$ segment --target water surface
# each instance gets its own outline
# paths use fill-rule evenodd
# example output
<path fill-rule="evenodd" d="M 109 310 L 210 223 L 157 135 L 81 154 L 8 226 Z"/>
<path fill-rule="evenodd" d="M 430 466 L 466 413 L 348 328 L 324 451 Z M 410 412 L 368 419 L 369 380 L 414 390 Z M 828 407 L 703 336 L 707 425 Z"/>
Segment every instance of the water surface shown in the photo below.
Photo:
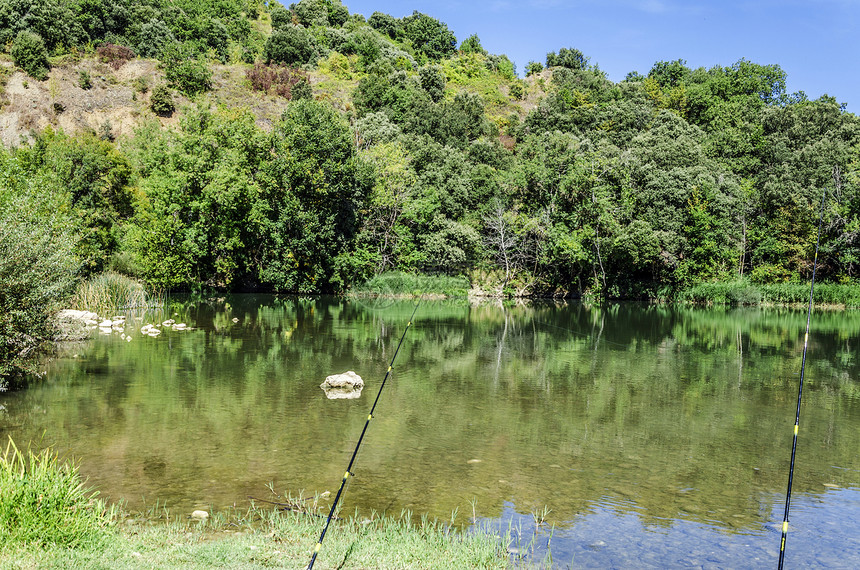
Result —
<path fill-rule="evenodd" d="M 361 449 L 345 499 L 345 508 L 399 514 L 403 508 L 447 521 L 457 509 L 459 522 L 512 528 L 522 550 L 534 543 L 539 559 L 550 536 L 554 562 L 575 567 L 746 567 L 776 564 L 801 359 L 805 311 L 784 309 L 683 309 L 631 304 L 597 307 L 580 304 L 509 306 L 443 301 L 421 303 Z M 179 512 L 247 505 L 248 497 L 271 498 L 266 484 L 283 493 L 336 491 L 368 412 L 414 305 L 409 302 L 378 304 L 339 299 L 238 296 L 224 300 L 176 302 L 129 325 L 130 343 L 115 333 L 67 347 L 57 360 L 45 364 L 46 381 L 22 392 L 0 395 L 0 437 L 54 448 L 79 462 L 81 472 L 103 495 L 138 509 L 159 502 Z M 795 567 L 860 567 L 860 387 L 857 356 L 860 312 L 816 312 L 813 317 L 786 562 Z M 328 400 L 319 386 L 327 374 L 354 369 L 368 384 L 359 400 Z M 140 325 L 170 318 L 189 324 L 193 331 L 166 331 L 154 339 L 140 335 Z"/>

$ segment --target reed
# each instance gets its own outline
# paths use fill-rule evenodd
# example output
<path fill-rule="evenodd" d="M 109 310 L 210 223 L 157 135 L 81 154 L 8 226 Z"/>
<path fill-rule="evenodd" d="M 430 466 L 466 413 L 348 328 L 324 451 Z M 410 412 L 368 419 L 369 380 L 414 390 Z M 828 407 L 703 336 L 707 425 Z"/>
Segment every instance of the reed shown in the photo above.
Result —
<path fill-rule="evenodd" d="M 679 292 L 676 298 L 680 302 L 697 304 L 718 305 L 802 305 L 808 302 L 809 285 L 799 283 L 757 284 L 742 280 L 730 282 L 701 283 Z M 819 306 L 843 306 L 847 308 L 860 308 L 860 285 L 824 283 L 816 285 L 812 302 Z"/>
<path fill-rule="evenodd" d="M 79 284 L 73 299 L 74 308 L 91 311 L 101 314 L 113 313 L 124 310 L 159 307 L 163 305 L 163 296 L 159 293 L 147 292 L 144 286 L 139 281 L 115 272 L 109 271 L 93 277 Z"/>
<path fill-rule="evenodd" d="M 375 276 L 364 283 L 353 288 L 352 293 L 358 295 L 421 296 L 425 295 L 466 296 L 470 287 L 469 280 L 462 276 L 432 275 L 401 272 L 387 272 Z"/>

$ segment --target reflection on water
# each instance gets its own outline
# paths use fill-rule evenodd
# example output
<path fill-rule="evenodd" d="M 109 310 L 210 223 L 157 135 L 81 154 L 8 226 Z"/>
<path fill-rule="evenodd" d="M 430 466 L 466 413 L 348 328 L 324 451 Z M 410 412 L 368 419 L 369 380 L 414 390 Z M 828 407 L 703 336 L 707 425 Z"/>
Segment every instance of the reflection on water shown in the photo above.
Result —
<path fill-rule="evenodd" d="M 532 514 L 550 510 L 535 540 L 538 545 L 551 534 L 555 560 L 578 567 L 630 566 L 755 566 L 775 561 L 789 458 L 805 312 L 793 310 L 708 310 L 622 305 L 601 308 L 583 305 L 471 306 L 464 302 L 425 302 L 420 307 L 357 459 L 344 507 L 400 513 L 401 508 L 447 520 L 455 509 L 501 524 L 534 525 Z M 26 391 L 0 396 L 0 436 L 49 446 L 78 459 L 82 473 L 107 497 L 126 500 L 133 509 L 159 500 L 181 511 L 246 504 L 248 496 L 266 497 L 266 484 L 294 493 L 335 490 L 414 304 L 407 302 L 373 306 L 333 298 L 307 299 L 241 296 L 222 303 L 178 303 L 134 323 L 131 343 L 111 334 L 67 349 L 61 358 L 46 365 L 47 381 Z M 860 532 L 860 455 L 860 388 L 857 357 L 860 312 L 828 312 L 813 316 L 787 561 L 822 566 L 860 558 L 856 537 Z M 327 375 L 354 369 L 368 384 L 359 399 L 327 399 L 319 386 Z M 155 338 L 139 335 L 140 326 L 170 318 L 190 324 L 192 331 L 167 331 Z"/>

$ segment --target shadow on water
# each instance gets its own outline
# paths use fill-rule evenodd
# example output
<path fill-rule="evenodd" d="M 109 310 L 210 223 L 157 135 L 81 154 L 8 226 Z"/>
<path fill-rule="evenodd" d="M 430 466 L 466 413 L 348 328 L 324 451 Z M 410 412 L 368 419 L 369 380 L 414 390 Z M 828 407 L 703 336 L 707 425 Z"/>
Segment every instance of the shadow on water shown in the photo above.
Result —
<path fill-rule="evenodd" d="M 550 536 L 552 558 L 562 567 L 623 567 L 636 557 L 637 565 L 672 566 L 769 564 L 779 542 L 772 525 L 780 516 L 786 478 L 805 313 L 801 310 L 687 309 L 631 304 L 596 307 L 578 303 L 514 305 L 422 302 L 358 458 L 343 507 L 399 513 L 403 509 L 448 521 L 453 510 L 474 513 L 484 523 L 515 527 L 537 547 L 530 556 L 543 557 Z M 23 392 L 0 395 L 0 436 L 51 446 L 79 460 L 81 473 L 108 498 L 126 500 L 132 509 L 159 501 L 181 511 L 246 504 L 249 496 L 264 496 L 270 481 L 278 491 L 335 491 L 414 303 L 248 295 L 198 301 L 175 299 L 162 310 L 136 314 L 123 334 L 98 335 L 46 364 L 47 380 Z M 818 566 L 860 551 L 847 531 L 833 531 L 830 520 L 860 536 L 860 456 L 860 389 L 857 358 L 860 312 L 826 312 L 814 315 L 804 407 L 789 549 L 814 553 L 805 561 Z M 354 369 L 368 385 L 358 400 L 328 400 L 319 386 L 326 375 Z M 157 338 L 139 334 L 142 325 L 169 320 L 186 323 L 192 330 L 179 331 L 163 324 Z M 544 524 L 535 529 L 534 513 L 545 513 Z M 454 523 L 468 526 L 468 515 Z"/>

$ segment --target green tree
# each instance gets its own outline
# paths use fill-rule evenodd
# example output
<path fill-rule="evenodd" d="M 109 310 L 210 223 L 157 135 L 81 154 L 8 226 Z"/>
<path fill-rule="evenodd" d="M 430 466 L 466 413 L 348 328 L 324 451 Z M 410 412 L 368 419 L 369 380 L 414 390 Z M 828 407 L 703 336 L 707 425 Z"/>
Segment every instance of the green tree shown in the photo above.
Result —
<path fill-rule="evenodd" d="M 478 53 L 486 56 L 488 53 L 482 46 L 479 38 L 477 34 L 473 34 L 461 43 L 460 48 L 461 53 Z"/>
<path fill-rule="evenodd" d="M 255 126 L 253 117 L 248 111 L 221 111 L 214 113 L 204 109 L 194 109 L 184 117 L 179 132 L 160 131 L 157 125 L 149 125 L 136 135 L 131 150 L 140 179 L 141 194 L 133 224 L 126 239 L 149 283 L 167 288 L 189 288 L 202 285 L 224 289 L 232 289 L 255 281 L 259 226 L 251 211 L 260 192 L 258 176 L 266 147 L 264 135 Z"/>
<path fill-rule="evenodd" d="M 359 227 L 359 210 L 363 207 L 371 186 L 370 171 L 356 155 L 352 134 L 348 126 L 328 104 L 307 100 L 291 102 L 271 137 L 269 156 L 264 167 L 266 179 L 254 211 L 263 228 L 262 257 L 259 266 L 260 279 L 281 291 L 326 292 L 342 290 L 350 281 L 355 269 L 349 254 Z"/>
<path fill-rule="evenodd" d="M 314 59 L 316 55 L 316 48 L 313 38 L 304 28 L 290 24 L 280 29 L 275 30 L 266 43 L 264 50 L 264 57 L 268 63 L 283 63 L 289 65 L 301 65 Z"/>
<path fill-rule="evenodd" d="M 44 42 L 39 35 L 26 31 L 21 31 L 15 38 L 11 50 L 11 54 L 16 65 L 24 70 L 27 74 L 36 79 L 43 80 L 47 78 L 47 74 L 50 67 L 48 60 L 48 53 Z"/>
<path fill-rule="evenodd" d="M 419 75 L 421 86 L 428 94 L 433 102 L 439 102 L 443 97 L 446 84 L 446 79 L 441 67 L 428 65 L 419 69 Z"/>
<path fill-rule="evenodd" d="M 17 386 L 25 374 L 33 372 L 34 355 L 39 347 L 53 338 L 55 332 L 51 319 L 54 313 L 72 292 L 75 285 L 78 261 L 73 251 L 75 225 L 68 208 L 67 197 L 62 187 L 43 174 L 30 171 L 4 149 L 0 149 L 0 391 Z"/>
<path fill-rule="evenodd" d="M 404 34 L 403 24 L 397 19 L 388 14 L 376 11 L 372 14 L 368 20 L 368 24 L 373 28 L 392 39 L 397 39 Z"/>
<path fill-rule="evenodd" d="M 451 56 L 455 53 L 457 41 L 455 35 L 448 29 L 447 25 L 434 18 L 414 10 L 413 14 L 402 19 L 405 37 L 409 40 L 417 53 L 430 60 L 437 61 Z"/>
<path fill-rule="evenodd" d="M 558 53 L 552 52 L 548 53 L 546 57 L 546 67 L 563 67 L 574 70 L 584 70 L 588 68 L 588 64 L 589 58 L 583 54 L 580 50 L 573 48 L 561 48 Z"/>

